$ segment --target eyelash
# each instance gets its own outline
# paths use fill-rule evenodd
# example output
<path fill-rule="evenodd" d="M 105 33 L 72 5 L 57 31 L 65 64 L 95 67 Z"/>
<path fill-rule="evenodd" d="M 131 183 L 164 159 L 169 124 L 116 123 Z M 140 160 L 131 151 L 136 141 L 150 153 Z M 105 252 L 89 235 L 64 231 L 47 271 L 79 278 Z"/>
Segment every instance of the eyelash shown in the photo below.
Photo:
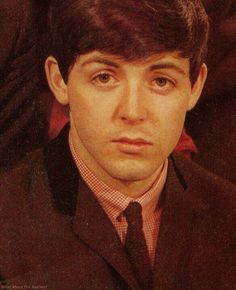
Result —
<path fill-rule="evenodd" d="M 92 79 L 92 81 L 98 83 L 100 85 L 105 85 L 112 79 L 116 80 L 115 79 L 114 77 L 111 73 L 107 72 L 100 72 L 99 74 L 95 75 Z M 100 77 L 104 77 L 102 76 L 108 76 L 109 78 L 107 82 L 106 81 L 104 82 L 101 81 L 101 79 L 99 80 Z"/>
<path fill-rule="evenodd" d="M 175 83 L 171 80 L 165 77 L 158 77 L 154 79 L 154 82 L 157 82 L 157 80 L 162 80 L 163 82 L 163 80 L 167 83 L 165 84 L 175 85 Z"/>
<path fill-rule="evenodd" d="M 175 82 L 166 77 L 160 77 L 162 76 L 154 78 L 151 82 L 151 86 L 153 86 L 154 91 L 157 90 L 164 93 L 168 91 L 175 86 Z M 116 79 L 111 72 L 103 71 L 101 72 L 100 72 L 93 77 L 92 80 L 96 85 L 103 87 L 107 87 L 108 85 L 112 86 L 117 80 Z M 104 82 L 99 79 L 100 78 L 105 76 L 108 76 L 108 80 Z M 162 86 L 158 85 L 157 82 L 159 80 L 163 81 L 166 83 Z"/>
<path fill-rule="evenodd" d="M 159 77 L 155 78 L 152 82 L 152 85 L 154 82 L 154 87 L 153 89 L 159 93 L 159 92 L 162 93 L 166 93 L 168 92 L 176 86 L 174 85 L 176 85 L 174 81 L 170 80 L 169 78 L 163 77 Z M 164 80 L 165 82 L 166 83 L 162 86 L 158 85 L 157 82 L 159 80 Z"/>

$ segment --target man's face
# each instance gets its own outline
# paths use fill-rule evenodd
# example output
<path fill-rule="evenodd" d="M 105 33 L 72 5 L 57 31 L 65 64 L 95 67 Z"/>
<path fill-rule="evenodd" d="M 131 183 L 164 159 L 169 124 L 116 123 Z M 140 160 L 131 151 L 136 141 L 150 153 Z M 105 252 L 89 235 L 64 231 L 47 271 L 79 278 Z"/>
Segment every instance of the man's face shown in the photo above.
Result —
<path fill-rule="evenodd" d="M 98 52 L 90 52 L 79 57 L 70 72 L 66 89 L 66 97 L 70 107 L 71 129 L 72 139 L 78 153 L 87 166 L 100 177 L 105 175 L 117 180 L 128 182 L 145 180 L 154 174 L 170 154 L 178 141 L 182 130 L 186 112 L 194 105 L 197 98 L 195 91 L 191 85 L 189 77 L 189 60 L 182 58 L 176 53 L 169 53 L 155 54 L 148 58 L 133 62 L 128 62 L 116 56 Z"/>

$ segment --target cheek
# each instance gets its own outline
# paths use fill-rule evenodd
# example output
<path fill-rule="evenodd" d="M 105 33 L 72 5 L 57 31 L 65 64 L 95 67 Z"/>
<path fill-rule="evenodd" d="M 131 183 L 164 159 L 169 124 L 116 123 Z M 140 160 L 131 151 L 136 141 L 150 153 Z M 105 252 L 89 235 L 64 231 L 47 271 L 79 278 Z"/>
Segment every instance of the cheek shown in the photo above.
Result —
<path fill-rule="evenodd" d="M 164 105 L 159 107 L 159 123 L 161 132 L 159 132 L 161 136 L 161 140 L 162 146 L 166 145 L 172 149 L 173 149 L 178 141 L 182 131 L 186 114 L 187 109 L 186 108 L 187 105 L 186 102 L 170 102 L 168 105 L 167 103 Z"/>
<path fill-rule="evenodd" d="M 171 98 L 162 102 L 161 102 L 155 106 L 157 109 L 156 115 L 159 116 L 159 121 L 163 124 L 167 124 L 165 125 L 170 126 L 177 127 L 182 125 L 184 121 L 186 114 L 188 105 L 186 99 L 182 97 L 177 98 L 175 97 L 176 98 Z"/>
<path fill-rule="evenodd" d="M 85 86 L 81 85 L 80 87 L 74 86 L 73 90 L 68 91 L 69 99 L 69 103 L 71 111 L 74 115 L 76 114 L 81 120 L 83 122 L 87 122 L 87 120 L 91 120 L 91 122 L 97 122 L 98 126 L 102 121 L 106 119 L 109 113 L 111 114 L 112 107 L 111 98 L 105 98 L 104 95 L 94 91 L 90 89 Z"/>
<path fill-rule="evenodd" d="M 97 105 L 80 99 L 80 101 L 74 101 L 76 102 L 71 101 L 70 105 L 71 117 L 76 128 L 77 134 L 81 141 L 85 144 L 94 144 L 95 140 L 97 145 L 101 143 L 104 138 L 104 133 L 106 126 L 107 122 L 103 121 L 105 120 L 104 116 L 101 112 L 96 106 Z"/>

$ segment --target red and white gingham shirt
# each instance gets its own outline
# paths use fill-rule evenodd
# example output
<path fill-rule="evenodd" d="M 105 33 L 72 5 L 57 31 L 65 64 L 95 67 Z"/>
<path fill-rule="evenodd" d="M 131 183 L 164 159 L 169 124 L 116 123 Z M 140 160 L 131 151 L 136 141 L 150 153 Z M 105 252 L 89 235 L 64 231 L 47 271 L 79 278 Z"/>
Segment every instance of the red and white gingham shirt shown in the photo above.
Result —
<path fill-rule="evenodd" d="M 82 177 L 95 195 L 116 229 L 122 243 L 124 244 L 127 228 L 127 223 L 125 218 L 123 212 L 131 201 L 135 201 L 140 203 L 142 207 L 143 227 L 150 258 L 152 264 L 154 264 L 156 243 L 160 224 L 160 218 L 162 209 L 156 206 L 165 183 L 167 174 L 168 160 L 166 160 L 160 174 L 149 190 L 140 197 L 136 199 L 128 197 L 120 192 L 109 187 L 90 170 L 77 154 L 73 145 L 71 136 L 69 134 L 69 144 L 72 155 Z"/>

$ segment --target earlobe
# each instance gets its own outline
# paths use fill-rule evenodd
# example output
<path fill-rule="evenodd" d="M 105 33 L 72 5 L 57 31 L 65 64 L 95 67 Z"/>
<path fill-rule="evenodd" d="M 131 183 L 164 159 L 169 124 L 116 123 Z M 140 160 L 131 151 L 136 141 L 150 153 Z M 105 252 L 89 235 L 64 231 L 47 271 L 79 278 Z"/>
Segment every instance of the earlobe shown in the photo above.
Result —
<path fill-rule="evenodd" d="M 45 70 L 49 87 L 55 96 L 59 103 L 63 105 L 67 105 L 68 103 L 67 86 L 64 81 L 62 75 L 61 75 L 57 60 L 53 57 L 51 56 L 46 59 L 45 66 Z"/>
<path fill-rule="evenodd" d="M 194 107 L 199 99 L 203 89 L 207 76 L 207 67 L 205 63 L 203 63 L 199 71 L 199 73 L 197 79 L 192 87 L 190 101 L 189 99 L 188 107 L 188 111 L 189 111 L 194 108 Z"/>

